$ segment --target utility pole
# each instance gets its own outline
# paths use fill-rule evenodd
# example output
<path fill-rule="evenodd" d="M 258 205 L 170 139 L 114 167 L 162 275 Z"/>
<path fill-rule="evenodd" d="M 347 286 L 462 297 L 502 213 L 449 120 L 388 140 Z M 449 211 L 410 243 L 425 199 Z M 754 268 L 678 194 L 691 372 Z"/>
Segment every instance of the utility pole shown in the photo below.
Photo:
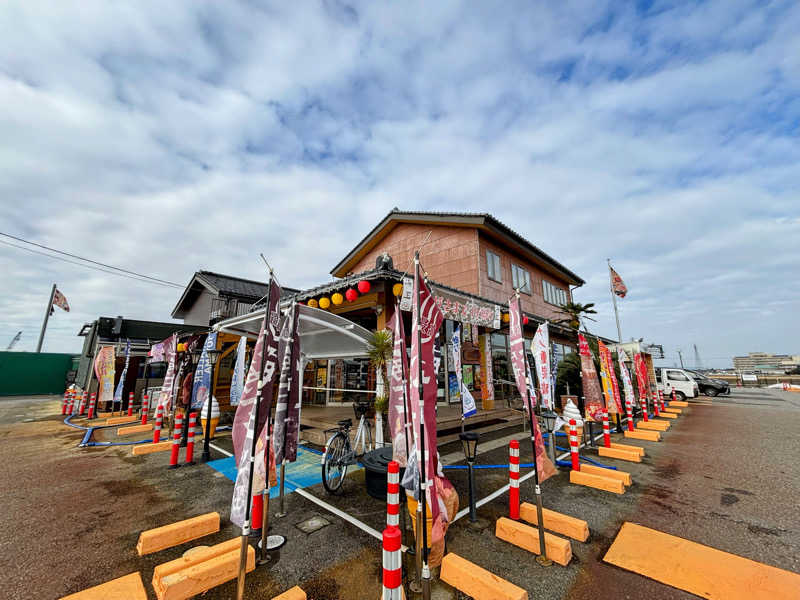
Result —
<path fill-rule="evenodd" d="M 43 343 L 45 333 L 51 311 L 52 311 L 54 295 L 56 290 L 56 284 L 54 283 L 52 287 L 51 292 L 47 306 L 43 323 L 38 342 L 36 352 L 40 354 Z"/>
<path fill-rule="evenodd" d="M 682 370 L 684 367 L 684 365 L 682 357 L 682 353 L 680 349 L 678 349 L 679 359 L 680 359 L 680 363 Z"/>

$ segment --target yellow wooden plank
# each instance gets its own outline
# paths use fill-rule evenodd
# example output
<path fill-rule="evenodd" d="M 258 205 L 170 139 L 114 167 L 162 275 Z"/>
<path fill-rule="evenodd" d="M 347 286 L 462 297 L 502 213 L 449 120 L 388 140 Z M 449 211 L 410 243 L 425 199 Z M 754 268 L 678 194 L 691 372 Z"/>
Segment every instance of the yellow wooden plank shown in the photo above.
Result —
<path fill-rule="evenodd" d="M 135 572 L 130 574 L 61 598 L 61 600 L 147 600 L 147 594 L 145 589 L 139 572 Z"/>

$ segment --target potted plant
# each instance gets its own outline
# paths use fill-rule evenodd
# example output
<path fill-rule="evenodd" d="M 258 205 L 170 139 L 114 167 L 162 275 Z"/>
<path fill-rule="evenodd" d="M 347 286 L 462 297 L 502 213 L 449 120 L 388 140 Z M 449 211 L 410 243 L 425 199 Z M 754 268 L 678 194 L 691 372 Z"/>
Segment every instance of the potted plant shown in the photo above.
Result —
<path fill-rule="evenodd" d="M 383 416 L 388 407 L 388 366 L 391 360 L 393 345 L 392 335 L 388 329 L 373 332 L 368 342 L 368 356 L 370 363 L 376 370 L 376 397 L 374 402 L 376 425 L 376 437 L 375 441 L 376 447 L 383 447 L 384 443 L 383 430 Z"/>

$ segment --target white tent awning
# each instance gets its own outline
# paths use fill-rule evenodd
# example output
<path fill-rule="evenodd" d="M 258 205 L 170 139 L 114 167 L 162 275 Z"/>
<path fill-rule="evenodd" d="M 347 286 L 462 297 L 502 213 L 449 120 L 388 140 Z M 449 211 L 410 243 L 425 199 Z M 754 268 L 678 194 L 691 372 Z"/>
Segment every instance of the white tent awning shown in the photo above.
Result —
<path fill-rule="evenodd" d="M 299 304 L 299 332 L 301 344 L 301 351 L 306 361 L 327 359 L 365 357 L 368 353 L 368 342 L 371 332 L 341 316 L 322 310 Z M 265 308 L 244 315 L 223 320 L 214 325 L 213 330 L 231 334 L 246 336 L 253 339 L 257 339 L 264 317 Z"/>

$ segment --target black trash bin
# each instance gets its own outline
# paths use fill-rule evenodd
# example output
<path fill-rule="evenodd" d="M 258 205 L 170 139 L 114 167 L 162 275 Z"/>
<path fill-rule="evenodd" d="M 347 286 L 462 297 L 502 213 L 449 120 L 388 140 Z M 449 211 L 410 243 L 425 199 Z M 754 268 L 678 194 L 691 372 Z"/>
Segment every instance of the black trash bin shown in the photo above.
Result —
<path fill-rule="evenodd" d="M 388 465 L 392 458 L 392 447 L 383 447 L 364 454 L 360 461 L 365 470 L 365 482 L 367 491 L 370 496 L 379 500 L 386 501 Z M 401 466 L 400 471 L 400 480 L 402 480 L 402 476 L 405 469 Z"/>

